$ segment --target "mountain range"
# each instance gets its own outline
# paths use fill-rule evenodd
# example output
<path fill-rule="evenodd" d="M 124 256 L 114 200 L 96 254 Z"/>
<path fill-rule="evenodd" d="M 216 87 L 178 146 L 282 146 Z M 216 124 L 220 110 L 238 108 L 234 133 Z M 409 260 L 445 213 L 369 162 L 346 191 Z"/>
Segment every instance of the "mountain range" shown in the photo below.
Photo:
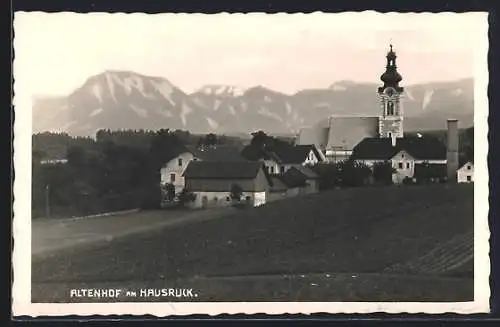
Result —
<path fill-rule="evenodd" d="M 296 133 L 301 127 L 311 125 L 331 115 L 380 115 L 380 105 L 376 91 L 379 84 L 360 83 L 351 81 L 339 81 L 324 89 L 306 89 L 293 94 L 285 94 L 260 86 L 244 89 L 227 85 L 207 85 L 192 93 L 186 93 L 165 78 L 147 76 L 129 71 L 107 71 L 86 79 L 84 84 L 67 96 L 53 97 L 39 96 L 33 99 L 33 133 L 46 131 L 65 132 L 75 136 L 94 136 L 98 129 L 146 129 L 153 130 L 164 128 L 189 130 L 193 133 L 223 133 L 228 135 L 263 130 L 269 133 L 282 134 Z M 405 130 L 410 131 L 441 129 L 445 128 L 447 118 L 456 118 L 461 121 L 460 126 L 465 128 L 473 125 L 473 78 L 449 82 L 439 82 L 405 86 L 404 100 Z"/>

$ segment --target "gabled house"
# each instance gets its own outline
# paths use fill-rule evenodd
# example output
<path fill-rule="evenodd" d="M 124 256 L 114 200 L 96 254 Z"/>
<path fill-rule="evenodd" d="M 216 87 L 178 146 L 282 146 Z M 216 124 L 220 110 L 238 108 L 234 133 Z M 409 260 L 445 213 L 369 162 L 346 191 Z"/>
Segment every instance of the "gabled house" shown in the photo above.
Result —
<path fill-rule="evenodd" d="M 241 200 L 254 206 L 259 206 L 266 203 L 267 194 L 270 189 L 270 181 L 265 171 L 263 164 L 258 162 L 226 162 L 204 161 L 191 161 L 183 174 L 186 189 L 195 195 L 194 201 L 190 206 L 196 208 L 204 208 L 218 206 L 226 206 L 231 205 L 232 201 L 231 194 L 235 184 L 241 191 Z"/>
<path fill-rule="evenodd" d="M 255 150 L 250 148 L 252 146 L 249 146 L 242 151 L 242 156 L 251 161 L 260 161 L 264 163 L 269 174 L 274 175 L 283 174 L 292 167 L 297 167 L 301 166 L 312 165 L 326 161 L 325 155 L 314 145 L 298 145 L 278 144 L 268 148 Z"/>
<path fill-rule="evenodd" d="M 181 192 L 185 185 L 183 174 L 188 165 L 192 161 L 228 162 L 243 162 L 247 161 L 240 154 L 239 149 L 233 146 L 217 145 L 219 146 L 203 147 L 204 148 L 187 146 L 180 150 L 176 156 L 170 160 L 162 167 L 160 172 L 161 178 L 161 184 L 164 185 L 169 183 L 174 185 L 176 194 L 177 193 Z"/>
<path fill-rule="evenodd" d="M 294 166 L 287 170 L 284 174 L 276 175 L 271 175 L 272 185 L 270 191 L 270 198 L 273 200 L 281 199 L 287 197 L 315 193 L 319 191 L 319 176 L 313 171 L 310 168 L 302 166 Z"/>
<path fill-rule="evenodd" d="M 415 167 L 419 165 L 425 164 L 426 166 L 437 167 L 436 171 L 440 171 L 440 167 L 446 167 L 447 159 L 447 151 L 446 146 L 436 139 L 431 137 L 405 137 L 403 138 L 365 138 L 359 144 L 354 147 L 351 159 L 365 164 L 371 167 L 375 162 L 391 162 L 394 171 L 393 178 L 393 183 L 401 183 L 405 178 L 409 178 L 413 179 L 415 175 Z M 443 178 L 446 177 L 446 169 L 444 169 L 444 174 Z"/>
<path fill-rule="evenodd" d="M 460 183 L 473 183 L 474 181 L 474 164 L 473 160 L 469 160 L 461 163 L 460 167 L 457 171 L 457 182 Z"/>

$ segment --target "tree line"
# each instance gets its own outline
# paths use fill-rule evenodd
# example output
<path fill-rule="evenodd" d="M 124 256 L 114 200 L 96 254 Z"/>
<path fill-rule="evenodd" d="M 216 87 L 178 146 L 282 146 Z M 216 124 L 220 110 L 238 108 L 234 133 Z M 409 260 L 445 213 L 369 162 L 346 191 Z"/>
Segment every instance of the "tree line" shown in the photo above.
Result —
<path fill-rule="evenodd" d="M 147 208 L 158 207 L 161 201 L 160 178 L 160 168 L 187 146 L 196 146 L 216 144 L 237 144 L 239 139 L 212 134 L 195 135 L 186 131 L 163 129 L 158 131 L 130 130 L 119 131 L 101 130 L 97 132 L 95 138 L 72 137 L 63 133 L 45 133 L 33 135 L 32 164 L 32 207 L 33 217 L 48 216 L 74 216 L 131 209 L 140 207 Z M 42 159 L 53 159 L 54 156 L 66 158 L 68 163 L 42 164 Z"/>

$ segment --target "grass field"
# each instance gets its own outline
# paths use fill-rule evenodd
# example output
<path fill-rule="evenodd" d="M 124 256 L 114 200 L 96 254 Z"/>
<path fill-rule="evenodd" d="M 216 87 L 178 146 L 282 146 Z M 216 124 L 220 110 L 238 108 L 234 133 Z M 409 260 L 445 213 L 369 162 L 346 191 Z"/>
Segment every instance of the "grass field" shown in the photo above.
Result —
<path fill-rule="evenodd" d="M 229 212 L 220 218 L 171 228 L 167 228 L 115 240 L 111 243 L 62 254 L 40 262 L 33 262 L 33 302 L 70 301 L 67 289 L 81 287 L 117 287 L 121 288 L 162 287 L 192 287 L 197 289 L 200 301 L 467 301 L 473 298 L 473 185 L 429 185 L 427 186 L 375 187 L 343 189 L 270 203 L 261 207 Z"/>

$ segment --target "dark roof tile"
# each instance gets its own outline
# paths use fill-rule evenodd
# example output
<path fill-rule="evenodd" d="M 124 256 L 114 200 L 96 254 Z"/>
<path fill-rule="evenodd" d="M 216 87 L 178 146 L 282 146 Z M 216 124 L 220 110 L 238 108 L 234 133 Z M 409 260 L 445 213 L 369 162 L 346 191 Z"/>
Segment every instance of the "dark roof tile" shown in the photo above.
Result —
<path fill-rule="evenodd" d="M 390 159 L 399 152 L 403 150 L 407 152 L 417 160 L 442 160 L 446 159 L 446 146 L 438 140 L 432 137 L 407 137 L 403 138 L 398 138 L 395 146 L 392 146 L 391 138 L 364 138 L 353 150 L 352 158 L 356 160 L 388 160 Z"/>
<path fill-rule="evenodd" d="M 302 174 L 299 170 L 292 168 L 288 169 L 283 175 L 279 175 L 278 177 L 287 187 L 291 188 L 305 186 L 307 181 L 307 177 Z"/>
<path fill-rule="evenodd" d="M 268 159 L 277 161 L 278 163 L 285 164 L 301 164 L 306 161 L 307 157 L 312 150 L 320 161 L 322 157 L 314 145 L 298 145 L 278 144 L 271 147 L 262 150 L 252 146 L 252 145 L 247 146 L 242 152 L 242 156 L 250 160 Z"/>
<path fill-rule="evenodd" d="M 447 165 L 445 164 L 415 164 L 414 171 L 415 176 L 420 176 L 425 175 L 428 177 L 435 177 L 433 178 L 445 177 L 447 174 Z"/>
<path fill-rule="evenodd" d="M 256 177 L 259 171 L 264 166 L 258 162 L 226 162 L 204 161 L 191 161 L 188 165 L 183 175 L 184 177 L 194 179 L 198 178 L 201 179 L 252 179 Z"/>
<path fill-rule="evenodd" d="M 297 170 L 308 179 L 315 179 L 319 178 L 318 174 L 317 174 L 310 168 L 300 165 L 290 168 Z"/>
<path fill-rule="evenodd" d="M 197 148 L 199 147 L 189 146 L 185 148 L 190 152 L 196 157 L 203 161 L 226 162 L 246 162 L 247 160 L 241 156 L 240 152 L 237 147 L 222 145 L 218 145 L 220 146 L 213 147 Z"/>

